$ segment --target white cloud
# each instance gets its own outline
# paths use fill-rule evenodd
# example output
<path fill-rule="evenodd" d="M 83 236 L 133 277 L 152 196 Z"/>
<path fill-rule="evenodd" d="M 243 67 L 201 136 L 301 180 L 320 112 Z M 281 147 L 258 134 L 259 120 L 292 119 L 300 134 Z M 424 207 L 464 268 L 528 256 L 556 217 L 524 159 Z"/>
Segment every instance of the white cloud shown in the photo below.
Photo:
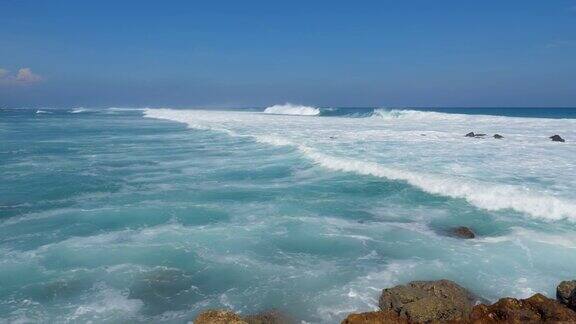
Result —
<path fill-rule="evenodd" d="M 573 45 L 571 41 L 563 40 L 555 40 L 545 45 L 546 48 L 556 48 L 569 46 Z"/>
<path fill-rule="evenodd" d="M 42 77 L 32 72 L 30 68 L 22 68 L 20 69 L 19 69 L 17 74 L 15 80 L 19 82 L 30 83 L 38 82 L 42 80 Z"/>
<path fill-rule="evenodd" d="M 43 80 L 41 76 L 35 73 L 29 68 L 20 68 L 16 74 L 11 74 L 7 69 L 0 68 L 0 84 L 11 85 L 20 84 L 22 85 L 27 84 L 31 84 L 39 82 Z"/>

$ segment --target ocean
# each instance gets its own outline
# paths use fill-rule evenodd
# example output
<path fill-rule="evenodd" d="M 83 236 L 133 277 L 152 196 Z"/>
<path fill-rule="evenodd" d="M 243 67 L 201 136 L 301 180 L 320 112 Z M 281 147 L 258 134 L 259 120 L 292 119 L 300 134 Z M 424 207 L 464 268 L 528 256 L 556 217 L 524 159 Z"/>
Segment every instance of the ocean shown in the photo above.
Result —
<path fill-rule="evenodd" d="M 217 110 L 187 109 L 47 109 L 0 109 L 0 322 L 41 322 L 180 323 L 190 321 L 201 311 L 210 308 L 228 308 L 245 315 L 275 308 L 307 323 L 336 323 L 352 312 L 376 310 L 381 289 L 414 280 L 451 279 L 490 302 L 504 296 L 527 297 L 538 291 L 552 297 L 559 281 L 576 278 L 576 109 L 534 108 L 429 108 L 425 109 L 319 108 L 286 104 L 265 108 Z M 466 241 L 447 234 L 455 226 L 470 226 L 478 237 Z M 567 142 L 552 142 L 548 137 L 559 133 Z M 481 138 L 464 137 L 469 132 L 488 134 Z"/>

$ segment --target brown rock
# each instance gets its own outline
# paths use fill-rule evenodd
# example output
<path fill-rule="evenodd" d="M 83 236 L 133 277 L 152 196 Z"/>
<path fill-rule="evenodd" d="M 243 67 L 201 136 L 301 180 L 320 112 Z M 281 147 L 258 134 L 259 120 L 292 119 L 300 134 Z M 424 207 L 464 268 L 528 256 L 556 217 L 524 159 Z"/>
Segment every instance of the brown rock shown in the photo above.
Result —
<path fill-rule="evenodd" d="M 475 299 L 472 294 L 465 289 L 453 282 L 448 280 L 441 280 L 437 281 L 414 281 L 406 285 L 402 285 L 387 289 L 384 289 L 379 301 L 380 309 L 385 312 L 392 311 L 401 317 L 406 318 L 409 322 L 452 321 L 463 320 L 467 319 L 472 309 Z"/>
<path fill-rule="evenodd" d="M 576 279 L 571 281 L 564 281 L 559 284 L 557 288 L 556 295 L 556 299 L 561 303 L 576 311 Z"/>
<path fill-rule="evenodd" d="M 199 314 L 194 320 L 194 324 L 249 324 L 245 321 L 242 318 L 236 314 L 231 311 L 227 310 L 208 310 Z"/>
<path fill-rule="evenodd" d="M 249 324 L 292 324 L 296 322 L 284 314 L 276 310 L 265 312 L 257 314 L 245 316 L 243 319 L 245 321 Z"/>
<path fill-rule="evenodd" d="M 465 239 L 470 239 L 475 238 L 475 234 L 470 228 L 463 226 L 459 226 L 461 227 L 457 227 L 450 230 L 451 234 L 457 237 Z"/>
<path fill-rule="evenodd" d="M 489 306 L 481 304 L 474 307 L 470 317 L 470 323 L 576 323 L 576 313 L 555 300 L 546 297 L 540 294 L 536 294 L 527 299 L 503 298 L 496 303 Z"/>
<path fill-rule="evenodd" d="M 408 320 L 399 316 L 399 315 L 392 311 L 388 311 L 384 312 L 380 311 L 374 311 L 376 312 L 371 312 L 351 314 L 345 319 L 342 322 L 342 324 L 399 324 L 409 324 Z"/>

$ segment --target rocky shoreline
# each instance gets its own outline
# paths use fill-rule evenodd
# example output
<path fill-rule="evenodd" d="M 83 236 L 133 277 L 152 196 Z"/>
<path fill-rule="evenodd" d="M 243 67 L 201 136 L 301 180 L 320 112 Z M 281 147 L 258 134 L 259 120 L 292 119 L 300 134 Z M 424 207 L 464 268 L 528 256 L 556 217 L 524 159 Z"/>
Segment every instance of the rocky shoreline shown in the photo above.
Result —
<path fill-rule="evenodd" d="M 576 323 L 576 280 L 562 282 L 557 286 L 556 299 L 552 299 L 540 294 L 536 294 L 526 299 L 503 298 L 492 304 L 487 303 L 453 281 L 446 280 L 436 281 L 414 281 L 406 284 L 384 289 L 379 299 L 379 310 L 370 312 L 348 314 L 341 324 L 380 324 L 441 323 L 464 324 L 472 323 L 476 324 L 487 323 Z M 229 310 L 207 310 L 198 315 L 194 321 L 195 324 L 290 324 L 298 322 L 277 311 L 245 316 L 241 316 Z"/>

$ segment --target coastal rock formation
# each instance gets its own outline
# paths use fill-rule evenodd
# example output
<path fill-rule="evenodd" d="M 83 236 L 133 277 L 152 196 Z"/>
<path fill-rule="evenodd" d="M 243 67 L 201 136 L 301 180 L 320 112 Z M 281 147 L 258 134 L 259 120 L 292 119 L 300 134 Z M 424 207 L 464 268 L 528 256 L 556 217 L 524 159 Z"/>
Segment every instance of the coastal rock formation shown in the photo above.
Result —
<path fill-rule="evenodd" d="M 498 139 L 502 139 L 505 137 L 499 134 L 495 134 L 494 133 L 493 138 Z"/>
<path fill-rule="evenodd" d="M 456 237 L 462 238 L 465 239 L 470 239 L 475 238 L 475 234 L 470 228 L 463 226 L 459 226 L 461 227 L 455 227 L 450 230 L 450 234 Z"/>
<path fill-rule="evenodd" d="M 576 279 L 571 281 L 564 281 L 559 284 L 556 291 L 556 297 L 559 302 L 563 304 L 576 311 Z"/>
<path fill-rule="evenodd" d="M 547 298 L 541 294 L 536 294 L 527 299 L 503 298 L 497 302 L 489 306 L 485 305 L 479 305 L 475 306 L 470 316 L 469 323 L 576 323 L 576 313 L 555 300 Z"/>
<path fill-rule="evenodd" d="M 348 317 L 342 321 L 342 324 L 380 324 L 384 323 L 389 324 L 409 324 L 410 322 L 405 318 L 400 317 L 399 315 L 392 311 L 385 311 L 387 312 L 379 311 L 369 312 L 353 314 L 348 315 Z"/>
<path fill-rule="evenodd" d="M 467 319 L 472 309 L 475 298 L 465 289 L 453 282 L 448 280 L 439 280 L 437 281 L 415 281 L 411 282 L 406 285 L 401 285 L 388 289 L 384 289 L 379 300 L 379 307 L 384 312 L 392 311 L 401 317 L 406 319 L 410 322 L 419 322 L 461 320 Z"/>
<path fill-rule="evenodd" d="M 550 137 L 551 140 L 557 142 L 565 142 L 565 140 L 559 135 L 554 135 Z"/>
<path fill-rule="evenodd" d="M 194 321 L 195 324 L 292 324 L 296 322 L 280 312 L 276 311 L 270 311 L 242 317 L 229 310 L 220 309 L 218 310 L 208 310 L 199 314 Z"/>
<path fill-rule="evenodd" d="M 195 318 L 194 323 L 197 324 L 249 324 L 243 320 L 240 316 L 228 310 L 208 310 L 201 313 Z"/>
<path fill-rule="evenodd" d="M 296 323 L 295 321 L 284 314 L 275 310 L 266 312 L 260 313 L 243 317 L 243 320 L 250 324 L 292 324 Z"/>

